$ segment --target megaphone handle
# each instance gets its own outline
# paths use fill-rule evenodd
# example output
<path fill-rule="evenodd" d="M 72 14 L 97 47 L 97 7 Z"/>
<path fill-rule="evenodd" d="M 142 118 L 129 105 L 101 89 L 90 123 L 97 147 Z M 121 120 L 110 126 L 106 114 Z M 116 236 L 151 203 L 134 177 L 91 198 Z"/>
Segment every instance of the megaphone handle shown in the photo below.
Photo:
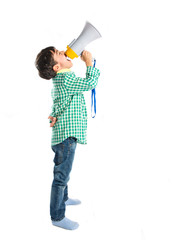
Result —
<path fill-rule="evenodd" d="M 91 114 L 92 118 L 94 118 L 96 114 L 96 93 L 95 89 L 96 88 L 92 89 L 91 96 Z M 93 67 L 95 67 L 96 63 L 96 59 L 93 59 L 94 63 L 93 62 Z M 94 104 L 94 116 L 92 115 L 93 113 L 93 102 Z"/>

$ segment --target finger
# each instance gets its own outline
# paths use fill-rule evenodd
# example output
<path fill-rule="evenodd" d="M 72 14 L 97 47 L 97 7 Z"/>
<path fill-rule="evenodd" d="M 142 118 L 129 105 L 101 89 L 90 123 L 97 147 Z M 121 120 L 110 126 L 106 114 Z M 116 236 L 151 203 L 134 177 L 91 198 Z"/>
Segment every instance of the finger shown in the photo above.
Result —
<path fill-rule="evenodd" d="M 52 127 L 56 124 L 52 122 L 50 126 Z"/>
<path fill-rule="evenodd" d="M 50 125 L 50 127 L 53 127 L 55 125 L 56 121 L 56 117 L 52 117 L 52 121 Z"/>
<path fill-rule="evenodd" d="M 55 123 L 51 122 L 50 125 L 50 127 L 53 127 Z"/>
<path fill-rule="evenodd" d="M 83 50 L 80 56 L 82 57 L 80 58 L 82 58 L 84 54 L 84 50 Z"/>

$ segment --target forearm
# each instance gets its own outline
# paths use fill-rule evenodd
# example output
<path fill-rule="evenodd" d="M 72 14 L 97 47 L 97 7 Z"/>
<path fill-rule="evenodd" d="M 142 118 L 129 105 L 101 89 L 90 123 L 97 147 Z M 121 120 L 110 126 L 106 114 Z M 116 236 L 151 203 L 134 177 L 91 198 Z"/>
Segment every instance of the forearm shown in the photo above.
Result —
<path fill-rule="evenodd" d="M 86 77 L 85 81 L 86 83 L 89 87 L 88 91 L 89 90 L 90 90 L 96 87 L 98 82 L 98 80 L 100 73 L 99 69 L 95 68 L 94 68 L 91 66 L 87 66 Z"/>

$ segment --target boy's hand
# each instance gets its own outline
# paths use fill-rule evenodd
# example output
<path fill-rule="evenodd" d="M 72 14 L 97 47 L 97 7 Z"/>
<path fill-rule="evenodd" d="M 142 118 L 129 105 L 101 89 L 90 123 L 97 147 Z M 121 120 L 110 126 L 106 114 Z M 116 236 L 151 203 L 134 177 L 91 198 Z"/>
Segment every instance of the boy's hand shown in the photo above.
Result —
<path fill-rule="evenodd" d="M 50 127 L 53 127 L 55 124 L 57 120 L 57 118 L 55 117 L 50 116 L 47 118 L 51 120 Z"/>
<path fill-rule="evenodd" d="M 86 64 L 86 66 L 92 66 L 92 54 L 89 52 L 85 50 L 84 50 L 81 55 L 81 60 L 85 62 Z"/>

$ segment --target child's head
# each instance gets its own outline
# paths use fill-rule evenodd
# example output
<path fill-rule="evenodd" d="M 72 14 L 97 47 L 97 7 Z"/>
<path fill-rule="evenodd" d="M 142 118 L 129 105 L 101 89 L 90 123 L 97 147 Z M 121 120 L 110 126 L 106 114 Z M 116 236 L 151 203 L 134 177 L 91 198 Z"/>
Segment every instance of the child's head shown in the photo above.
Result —
<path fill-rule="evenodd" d="M 48 47 L 44 49 L 37 55 L 37 57 L 35 62 L 36 68 L 37 68 L 39 72 L 39 76 L 43 78 L 48 80 L 56 76 L 57 72 L 61 70 L 61 69 L 70 68 L 72 67 L 72 62 L 68 60 L 67 59 L 64 51 L 59 51 L 54 47 Z"/>

